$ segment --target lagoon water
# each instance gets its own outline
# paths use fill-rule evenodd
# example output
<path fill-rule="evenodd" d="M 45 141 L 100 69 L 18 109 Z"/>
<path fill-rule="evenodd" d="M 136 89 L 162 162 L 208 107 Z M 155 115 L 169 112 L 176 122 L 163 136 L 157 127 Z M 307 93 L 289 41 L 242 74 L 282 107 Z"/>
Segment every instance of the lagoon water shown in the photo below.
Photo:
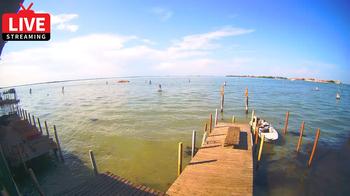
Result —
<path fill-rule="evenodd" d="M 255 109 L 257 115 L 271 122 L 281 135 L 279 143 L 265 145 L 261 163 L 256 171 L 254 193 L 258 195 L 327 195 L 331 194 L 342 195 L 347 193 L 350 189 L 347 183 L 350 179 L 350 144 L 349 140 L 350 134 L 349 126 L 350 118 L 350 85 L 322 84 L 299 81 L 224 77 L 197 77 L 145 77 L 125 78 L 131 83 L 116 83 L 120 78 L 64 82 L 24 86 L 16 88 L 20 100 L 20 106 L 41 119 L 41 121 L 47 120 L 50 127 L 56 123 L 65 159 L 65 164 L 57 162 L 53 156 L 44 162 L 32 163 L 45 192 L 52 194 L 59 192 L 66 188 L 74 186 L 91 177 L 92 173 L 88 153 L 89 149 L 93 150 L 100 172 L 109 171 L 128 179 L 133 182 L 146 185 L 160 190 L 165 191 L 176 178 L 177 158 L 177 143 L 183 141 L 185 147 L 190 146 L 192 130 L 197 130 L 197 141 L 201 141 L 204 125 L 208 120 L 210 112 L 214 113 L 220 102 L 220 87 L 226 80 L 225 95 L 225 110 L 220 119 L 229 122 L 234 114 L 238 122 L 249 122 L 251 115 L 251 111 L 246 115 L 244 111 L 244 91 L 247 86 L 249 90 L 249 107 Z M 317 127 L 321 129 L 320 141 L 312 167 L 308 169 L 306 165 Z M 295 150 L 302 119 L 306 124 L 301 153 L 296 154 Z M 29 182 L 17 176 L 21 189 L 25 193 L 34 193 Z M 282 135 L 286 110 L 291 112 L 287 136 Z M 339 91 L 342 96 L 341 100 L 336 100 L 335 95 Z M 157 92 L 158 84 L 162 84 L 163 92 Z M 185 162 L 189 162 L 189 155 L 185 153 Z M 65 86 L 65 93 L 61 93 L 61 86 Z M 152 80 L 152 85 L 148 85 L 148 80 Z M 320 91 L 313 91 L 316 86 Z M 28 94 L 31 87 L 33 94 Z"/>

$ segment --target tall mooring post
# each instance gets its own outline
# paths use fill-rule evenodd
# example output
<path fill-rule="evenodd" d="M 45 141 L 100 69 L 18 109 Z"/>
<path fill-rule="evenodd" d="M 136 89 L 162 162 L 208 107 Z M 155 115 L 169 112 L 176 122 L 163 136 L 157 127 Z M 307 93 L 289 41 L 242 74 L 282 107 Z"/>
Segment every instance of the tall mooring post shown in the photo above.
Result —
<path fill-rule="evenodd" d="M 313 147 L 308 163 L 308 167 L 310 167 L 312 163 L 313 159 L 313 157 L 314 157 L 318 142 L 320 134 L 320 129 L 318 128 L 316 132 L 316 134 Z"/>
<path fill-rule="evenodd" d="M 224 108 L 224 86 L 225 85 L 221 86 L 221 88 L 220 92 L 221 96 L 220 102 L 221 112 L 223 112 Z"/>
<path fill-rule="evenodd" d="M 245 111 L 247 115 L 248 113 L 248 88 L 246 88 L 245 93 Z"/>
<path fill-rule="evenodd" d="M 180 176 L 182 172 L 182 167 L 183 151 L 183 144 L 184 143 L 180 142 L 178 144 L 178 167 L 177 169 L 178 173 L 177 171 L 178 176 Z"/>
<path fill-rule="evenodd" d="M 54 124 L 54 133 L 57 145 L 57 146 L 59 153 L 60 158 L 63 163 L 64 161 L 63 154 L 62 153 L 59 139 L 57 133 L 56 127 Z"/>
<path fill-rule="evenodd" d="M 193 130 L 192 135 L 192 139 L 191 154 L 192 159 L 193 158 L 195 154 L 195 149 L 196 151 L 195 147 L 196 149 L 196 132 L 197 131 Z"/>

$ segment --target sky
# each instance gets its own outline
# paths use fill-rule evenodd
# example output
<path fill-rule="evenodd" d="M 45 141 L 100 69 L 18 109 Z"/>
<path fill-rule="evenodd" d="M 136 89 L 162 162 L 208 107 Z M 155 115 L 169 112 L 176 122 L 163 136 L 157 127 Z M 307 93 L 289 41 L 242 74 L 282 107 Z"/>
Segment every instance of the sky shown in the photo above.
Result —
<path fill-rule="evenodd" d="M 52 1 L 35 0 L 24 2 L 25 7 L 34 2 L 32 9 L 37 12 L 48 12 L 51 16 L 51 40 L 46 42 L 8 42 L 3 50 L 0 62 L 0 86 L 9 86 L 41 82 L 104 77 L 133 76 L 199 75 L 266 75 L 290 77 L 308 77 L 339 80 L 350 84 L 350 2 L 346 0 L 312 1 L 308 0 L 298 1 L 247 0 L 185 1 L 180 0 L 168 1 L 163 0 L 141 1 L 100 0 L 96 1 L 68 0 Z"/>

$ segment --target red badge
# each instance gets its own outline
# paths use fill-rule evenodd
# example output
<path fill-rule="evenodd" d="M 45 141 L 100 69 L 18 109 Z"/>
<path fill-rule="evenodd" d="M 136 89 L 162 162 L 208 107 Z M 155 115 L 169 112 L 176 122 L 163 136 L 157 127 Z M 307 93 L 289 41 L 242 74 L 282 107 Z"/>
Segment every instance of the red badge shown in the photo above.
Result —
<path fill-rule="evenodd" d="M 2 15 L 2 39 L 6 41 L 45 41 L 50 40 L 50 15 L 47 13 L 36 13 L 32 10 L 30 10 L 33 4 L 32 2 L 27 9 L 21 4 L 20 5 L 22 9 L 17 12 L 19 13 L 6 13 Z"/>

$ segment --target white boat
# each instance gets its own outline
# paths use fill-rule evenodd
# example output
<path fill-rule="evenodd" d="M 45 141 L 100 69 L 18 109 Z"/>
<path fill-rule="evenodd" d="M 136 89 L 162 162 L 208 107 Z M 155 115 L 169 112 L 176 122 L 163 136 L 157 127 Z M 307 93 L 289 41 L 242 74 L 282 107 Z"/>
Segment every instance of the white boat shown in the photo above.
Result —
<path fill-rule="evenodd" d="M 338 92 L 336 95 L 336 99 L 340 99 L 340 94 Z"/>
<path fill-rule="evenodd" d="M 268 142 L 278 140 L 278 132 L 267 122 L 263 120 L 260 120 L 259 123 L 259 127 L 258 132 L 260 139 L 264 134 L 264 141 Z"/>

